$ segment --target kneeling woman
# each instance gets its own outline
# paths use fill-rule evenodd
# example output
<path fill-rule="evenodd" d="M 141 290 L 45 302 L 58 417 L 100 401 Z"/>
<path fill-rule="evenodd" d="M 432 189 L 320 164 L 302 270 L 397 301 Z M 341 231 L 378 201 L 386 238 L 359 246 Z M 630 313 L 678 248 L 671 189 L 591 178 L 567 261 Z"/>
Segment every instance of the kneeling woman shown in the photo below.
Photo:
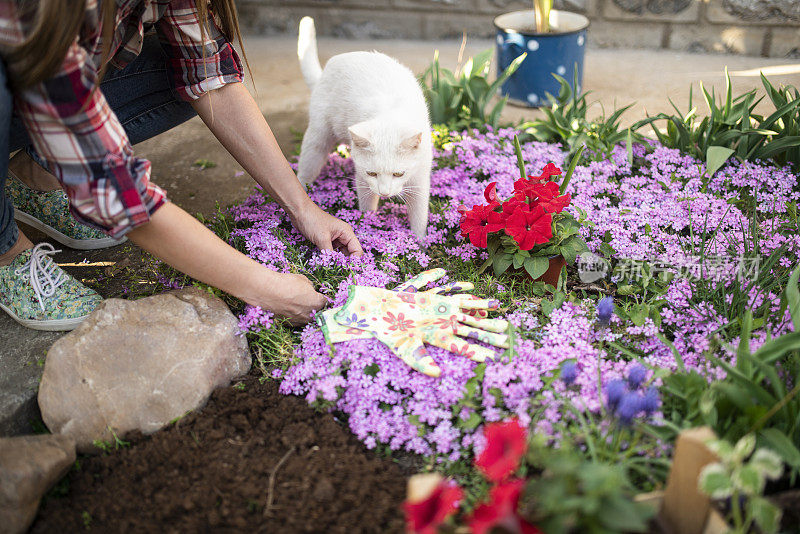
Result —
<path fill-rule="evenodd" d="M 230 247 L 187 213 L 167 201 L 164 191 L 150 181 L 151 162 L 134 155 L 130 146 L 156 135 L 198 115 L 246 171 L 285 209 L 296 228 L 319 248 L 340 248 L 354 255 L 362 252 L 351 226 L 325 213 L 309 199 L 281 152 L 268 125 L 242 81 L 242 66 L 230 41 L 241 38 L 233 0 L 4 0 L 0 2 L 0 81 L 0 306 L 21 324 L 38 329 L 72 329 L 100 302 L 100 297 L 64 272 L 52 261 L 53 247 L 45 243 L 35 247 L 16 227 L 15 218 L 38 228 L 69 247 L 88 249 L 112 245 L 125 237 L 181 271 L 255 305 L 300 322 L 307 321 L 312 310 L 320 310 L 326 301 L 304 276 L 273 272 Z M 9 153 L 19 151 L 9 163 Z"/>

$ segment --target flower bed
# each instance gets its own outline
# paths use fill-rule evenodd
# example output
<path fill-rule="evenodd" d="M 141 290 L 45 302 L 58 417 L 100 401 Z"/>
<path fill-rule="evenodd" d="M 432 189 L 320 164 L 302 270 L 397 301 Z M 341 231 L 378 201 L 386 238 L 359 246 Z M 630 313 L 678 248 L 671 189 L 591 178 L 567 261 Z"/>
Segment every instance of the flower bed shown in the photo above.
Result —
<path fill-rule="evenodd" d="M 559 291 L 550 300 L 542 285 L 508 275 L 497 277 L 475 274 L 487 254 L 459 235 L 460 207 L 483 203 L 486 185 L 497 181 L 497 195 L 508 198 L 519 175 L 513 144 L 514 129 L 470 133 L 439 139 L 432 182 L 432 210 L 427 238 L 418 244 L 407 226 L 404 205 L 387 201 L 377 213 L 360 214 L 351 185 L 352 163 L 345 154 L 334 154 L 309 194 L 322 208 L 353 225 L 366 254 L 354 260 L 332 251 L 316 251 L 293 229 L 278 206 L 259 191 L 229 211 L 234 223 L 228 239 L 254 258 L 278 270 L 304 272 L 338 305 L 344 302 L 349 284 L 391 287 L 423 269 L 443 266 L 451 280 L 474 281 L 477 294 L 500 299 L 504 315 L 516 328 L 517 342 L 494 361 L 481 364 L 434 347 L 429 351 L 443 371 L 436 379 L 411 370 L 376 340 L 359 340 L 327 346 L 317 325 L 308 325 L 295 340 L 284 326 L 259 310 L 247 310 L 241 321 L 267 361 L 279 367 L 273 373 L 283 393 L 301 395 L 312 405 L 341 412 L 353 433 L 369 447 L 381 446 L 432 456 L 445 463 L 471 458 L 481 446 L 482 424 L 515 415 L 521 423 L 556 439 L 578 428 L 583 435 L 602 432 L 611 423 L 595 416 L 618 412 L 608 397 L 611 382 L 628 395 L 632 376 L 648 369 L 635 387 L 658 386 L 665 370 L 694 369 L 711 381 L 726 374 L 706 357 L 710 353 L 730 359 L 735 355 L 741 327 L 736 320 L 746 308 L 757 318 L 750 343 L 751 349 L 790 329 L 789 312 L 780 306 L 780 295 L 800 247 L 800 237 L 788 207 L 798 200 L 797 177 L 785 169 L 752 163 L 730 163 L 711 177 L 706 176 L 704 164 L 673 149 L 617 146 L 609 159 L 585 160 L 576 167 L 570 186 L 572 204 L 566 211 L 582 209 L 591 225 L 581 230 L 589 246 L 615 268 L 610 279 L 593 284 L 580 284 L 571 265 L 567 293 Z M 537 174 L 550 161 L 563 168 L 565 155 L 558 145 L 523 141 L 522 150 L 527 168 Z M 611 293 L 617 288 L 617 313 L 606 328 L 595 317 L 597 289 Z M 730 275 L 748 255 L 768 258 L 752 285 Z M 644 393 L 639 404 L 628 402 L 626 414 L 658 423 L 661 415 Z M 656 459 L 660 451 L 653 436 L 641 436 L 637 447 L 618 444 L 618 450 Z M 705 258 L 698 277 L 683 276 L 699 258 Z M 569 363 L 568 380 L 558 380 L 563 363 Z M 633 276 L 630 265 L 643 271 L 643 276 Z M 298 342 L 292 353 L 286 349 L 291 341 Z M 713 274 L 709 258 L 716 260 Z"/>

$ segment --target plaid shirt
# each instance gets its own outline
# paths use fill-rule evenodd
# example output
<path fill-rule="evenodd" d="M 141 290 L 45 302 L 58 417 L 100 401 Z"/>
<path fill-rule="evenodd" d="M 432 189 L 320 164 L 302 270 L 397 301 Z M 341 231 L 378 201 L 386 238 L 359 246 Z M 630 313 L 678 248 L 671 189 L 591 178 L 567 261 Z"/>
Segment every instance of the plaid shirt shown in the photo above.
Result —
<path fill-rule="evenodd" d="M 69 197 L 72 213 L 81 221 L 118 238 L 146 221 L 167 200 L 164 191 L 150 181 L 150 161 L 134 156 L 127 134 L 101 92 L 93 89 L 96 84 L 103 48 L 98 0 L 87 0 L 85 22 L 76 41 L 70 48 L 59 72 L 44 82 L 15 93 L 15 109 L 25 123 L 36 150 L 59 181 Z M 152 25 L 168 58 L 167 66 L 174 88 L 182 99 L 190 101 L 225 84 L 242 81 L 242 67 L 235 50 L 213 23 L 204 41 L 201 37 L 200 24 L 194 0 L 116 0 L 117 8 L 110 64 L 118 69 L 125 66 L 140 53 L 146 28 Z M 18 0 L 0 0 L 0 54 L 21 42 L 29 28 L 19 17 Z M 9 74 L 13 81 L 13 66 Z"/>

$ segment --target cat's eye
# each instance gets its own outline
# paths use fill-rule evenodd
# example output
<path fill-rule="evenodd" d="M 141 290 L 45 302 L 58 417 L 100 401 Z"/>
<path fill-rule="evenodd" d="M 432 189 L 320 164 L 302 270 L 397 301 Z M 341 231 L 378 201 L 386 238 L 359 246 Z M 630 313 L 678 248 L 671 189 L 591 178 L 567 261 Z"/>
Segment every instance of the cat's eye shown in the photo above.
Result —
<path fill-rule="evenodd" d="M 375 177 L 377 176 L 377 172 L 369 171 L 366 172 L 366 173 L 368 176 Z"/>
<path fill-rule="evenodd" d="M 394 172 L 393 175 L 395 177 L 400 177 L 404 175 L 405 174 L 404 170 L 403 172 Z"/>

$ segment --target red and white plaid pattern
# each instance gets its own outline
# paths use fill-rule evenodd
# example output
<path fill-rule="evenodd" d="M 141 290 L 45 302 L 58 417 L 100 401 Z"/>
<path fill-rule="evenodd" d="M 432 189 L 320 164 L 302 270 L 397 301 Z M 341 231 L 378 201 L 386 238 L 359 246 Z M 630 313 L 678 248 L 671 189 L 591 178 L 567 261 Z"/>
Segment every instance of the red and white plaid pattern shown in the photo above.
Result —
<path fill-rule="evenodd" d="M 15 108 L 25 123 L 35 148 L 67 192 L 73 213 L 81 221 L 117 237 L 148 221 L 150 217 L 166 200 L 165 192 L 150 181 L 150 162 L 134 155 L 125 131 L 100 91 L 94 90 L 103 50 L 100 26 L 100 11 L 97 0 L 88 0 L 84 27 L 69 51 L 59 72 L 44 82 L 15 93 Z M 116 68 L 124 67 L 140 53 L 146 27 L 153 26 L 168 59 L 167 67 L 175 89 L 182 99 L 189 101 L 226 84 L 242 81 L 242 67 L 236 51 L 212 22 L 204 40 L 201 36 L 200 24 L 194 0 L 118 0 L 111 63 Z M 29 29 L 19 17 L 18 0 L 0 0 L 0 54 L 21 42 Z M 9 75 L 13 79 L 13 67 Z"/>

